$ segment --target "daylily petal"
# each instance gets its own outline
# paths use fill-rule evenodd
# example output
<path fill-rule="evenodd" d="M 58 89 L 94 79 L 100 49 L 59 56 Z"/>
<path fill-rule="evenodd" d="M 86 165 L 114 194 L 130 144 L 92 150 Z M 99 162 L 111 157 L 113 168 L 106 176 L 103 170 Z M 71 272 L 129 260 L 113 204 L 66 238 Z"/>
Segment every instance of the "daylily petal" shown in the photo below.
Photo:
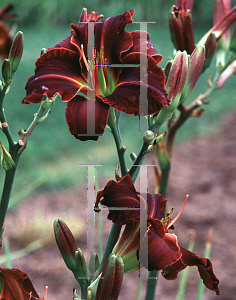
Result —
<path fill-rule="evenodd" d="M 36 75 L 30 77 L 28 81 L 26 86 L 27 90 L 27 97 L 23 99 L 22 103 L 38 103 L 42 101 L 44 94 L 49 98 L 54 97 L 57 93 L 61 95 L 62 101 L 68 101 L 72 99 L 80 90 L 86 83 L 80 72 L 79 56 L 74 52 L 70 50 L 63 48 L 56 48 L 48 51 L 44 54 L 37 60 L 35 69 Z"/>
<path fill-rule="evenodd" d="M 28 276 L 23 271 L 16 269 L 0 269 L 0 275 L 2 279 L 3 283 L 2 291 L 1 291 L 0 295 L 0 299 L 15 300 L 28 300 L 30 295 L 30 294 L 38 299 L 38 295 L 35 290 Z"/>
<path fill-rule="evenodd" d="M 148 229 L 148 270 L 151 271 L 155 269 L 157 270 L 161 270 L 177 261 L 181 258 L 181 253 L 178 251 L 174 251 L 170 249 L 170 248 L 164 240 L 156 234 L 152 226 L 151 225 Z M 143 262 L 141 261 L 141 263 L 145 263 Z"/>
<path fill-rule="evenodd" d="M 131 223 L 139 221 L 140 211 L 139 209 L 140 205 L 139 198 L 131 179 L 129 174 L 125 176 L 118 182 L 111 180 L 108 182 L 103 191 L 99 191 L 97 195 L 97 199 L 95 204 L 95 208 L 98 207 L 99 201 L 103 205 L 114 208 L 115 208 L 116 206 L 117 210 L 110 210 L 107 218 L 113 221 L 115 224 L 120 225 Z M 139 208 L 136 210 L 132 208 Z M 101 200 L 102 196 L 104 198 Z"/>
<path fill-rule="evenodd" d="M 166 204 L 167 200 L 160 194 L 154 194 L 148 193 L 147 201 L 148 203 L 148 218 L 151 219 L 157 219 L 159 220 L 163 218 L 164 216 Z"/>
<path fill-rule="evenodd" d="M 165 78 L 164 73 L 160 67 L 156 65 L 155 61 L 152 57 L 148 56 L 148 66 L 147 70 L 148 84 L 147 86 L 140 82 L 140 67 L 127 67 L 123 68 L 121 73 L 119 77 L 119 81 L 117 86 L 111 95 L 107 96 L 103 101 L 112 107 L 120 111 L 124 112 L 128 114 L 141 115 L 146 115 L 147 112 L 139 112 L 140 85 L 144 85 L 147 89 L 148 110 L 148 114 L 155 114 L 159 112 L 161 108 L 165 106 L 169 106 L 169 101 L 167 97 L 167 94 L 164 88 L 164 84 Z M 131 53 L 133 54 L 126 55 L 123 59 L 124 63 L 131 64 L 139 64 L 140 53 Z"/>
<path fill-rule="evenodd" d="M 127 11 L 122 15 L 117 16 L 106 19 L 103 24 L 102 31 L 101 35 L 100 48 L 96 48 L 97 51 L 100 51 L 100 49 L 104 49 L 104 58 L 106 58 L 108 64 L 113 63 L 114 56 L 113 52 L 117 45 L 119 41 L 128 35 L 124 33 L 124 29 L 127 23 L 133 23 L 132 16 L 134 14 L 134 10 L 130 10 L 132 11 Z M 132 45 L 129 38 L 128 39 L 128 43 L 122 43 L 123 47 L 124 47 L 122 52 L 128 50 Z M 96 35 L 95 37 L 95 44 L 96 42 Z M 115 60 L 114 63 L 116 63 Z"/>
<path fill-rule="evenodd" d="M 151 42 L 150 37 L 150 35 L 146 32 L 134 31 L 130 33 L 130 34 L 132 38 L 133 44 L 132 46 L 127 53 L 122 54 L 121 58 L 130 53 L 140 52 L 140 44 L 143 42 L 147 49 L 147 55 L 152 56 L 156 61 L 156 63 L 160 63 L 161 62 L 163 58 L 162 55 L 158 54 L 158 53 Z M 142 39 L 140 41 L 140 35 Z M 123 61 L 122 58 L 121 61 Z"/>
<path fill-rule="evenodd" d="M 66 120 L 70 131 L 72 135 L 73 135 L 78 139 L 83 140 L 81 141 L 88 140 L 97 140 L 99 136 L 97 135 L 103 135 L 106 125 L 109 112 L 109 106 L 104 103 L 97 97 L 96 100 L 88 100 L 82 96 L 75 96 L 72 100 L 68 102 L 66 109 Z M 95 110 L 95 132 L 91 132 L 97 134 L 93 136 L 82 136 L 88 134 L 87 121 L 87 117 L 90 114 L 86 112 L 91 109 Z M 95 104 L 95 109 L 94 107 Z"/>
<path fill-rule="evenodd" d="M 212 264 L 210 260 L 205 258 L 202 258 L 191 252 L 183 248 L 179 248 L 182 254 L 181 260 L 172 266 L 169 267 L 163 271 L 164 275 L 165 278 L 168 279 L 173 280 L 171 279 L 176 279 L 177 277 L 178 272 L 182 270 L 188 266 L 197 266 L 200 276 L 203 280 L 203 282 L 208 289 L 215 291 L 218 296 L 220 293 L 218 287 L 219 281 L 217 277 L 215 275 L 212 269 Z"/>

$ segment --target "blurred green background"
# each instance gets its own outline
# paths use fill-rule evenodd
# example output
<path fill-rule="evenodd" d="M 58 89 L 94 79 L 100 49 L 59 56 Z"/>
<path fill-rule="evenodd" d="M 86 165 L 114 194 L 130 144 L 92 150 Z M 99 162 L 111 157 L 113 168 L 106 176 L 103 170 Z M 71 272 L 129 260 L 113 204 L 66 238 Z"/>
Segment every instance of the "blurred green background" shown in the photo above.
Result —
<path fill-rule="evenodd" d="M 159 53 L 163 55 L 162 68 L 172 56 L 174 48 L 170 40 L 170 35 L 168 25 L 168 14 L 174 2 L 167 0 L 127 1 L 123 0 L 115 1 L 96 0 L 91 1 L 61 0 L 54 1 L 44 0 L 18 0 L 12 1 L 15 6 L 13 11 L 18 14 L 16 21 L 19 30 L 24 31 L 25 45 L 22 60 L 18 70 L 13 79 L 10 91 L 6 96 L 4 105 L 9 125 L 16 141 L 18 138 L 17 132 L 22 128 L 27 129 L 38 109 L 38 105 L 22 105 L 21 101 L 26 96 L 24 88 L 28 78 L 34 74 L 34 64 L 40 53 L 41 48 L 54 46 L 58 42 L 70 34 L 70 23 L 77 24 L 82 8 L 87 6 L 88 12 L 95 10 L 106 18 L 113 15 L 117 15 L 134 8 L 136 12 L 133 17 L 134 21 L 155 21 L 156 25 L 151 23 L 148 27 L 152 42 Z M 65 119 L 65 104 L 58 99 L 52 110 L 48 119 L 36 127 L 19 162 L 13 193 L 18 200 L 32 190 L 36 191 L 58 189 L 74 187 L 86 182 L 87 171 L 85 167 L 79 167 L 79 164 L 104 164 L 104 167 L 97 168 L 97 175 L 106 178 L 114 178 L 114 170 L 118 162 L 116 155 L 115 145 L 111 133 L 106 129 L 104 136 L 99 138 L 98 142 L 89 141 L 81 142 L 70 135 Z M 235 77 L 231 77 L 226 83 L 221 90 L 213 94 L 210 105 L 205 106 L 205 112 L 200 119 L 191 118 L 186 125 L 182 127 L 177 136 L 177 142 L 206 134 L 217 133 L 220 129 L 220 121 L 224 114 L 236 108 Z M 212 15 L 213 1 L 199 0 L 194 4 L 193 19 L 195 31 L 195 37 L 196 43 L 205 32 L 212 27 Z M 142 136 L 137 136 L 139 123 L 138 119 L 132 116 L 122 115 L 121 122 L 121 133 L 123 133 L 123 144 L 127 146 L 127 160 L 130 165 L 129 153 L 133 151 L 137 153 L 142 142 Z M 204 93 L 207 88 L 206 80 L 209 75 L 214 75 L 214 60 L 211 67 L 202 75 L 187 101 L 191 103 L 200 93 Z M 138 29 L 136 24 L 129 24 L 126 29 L 130 31 Z M 4 170 L 0 169 L 1 184 L 4 178 Z M 1 133 L 1 141 L 7 145 L 4 135 Z M 8 1 L 1 1 L 1 6 L 6 5 Z M 133 126 L 127 126 L 127 122 L 132 122 Z M 8 27 L 13 25 L 8 21 Z"/>

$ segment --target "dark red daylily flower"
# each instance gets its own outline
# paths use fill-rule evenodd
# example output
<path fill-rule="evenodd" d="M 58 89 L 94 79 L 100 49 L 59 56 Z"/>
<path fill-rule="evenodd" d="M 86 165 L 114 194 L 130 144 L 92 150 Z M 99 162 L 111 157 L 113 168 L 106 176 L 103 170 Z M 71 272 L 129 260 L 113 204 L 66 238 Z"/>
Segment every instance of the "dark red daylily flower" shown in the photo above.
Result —
<path fill-rule="evenodd" d="M 2 289 L 0 295 L 0 299 L 15 300 L 31 300 L 35 299 L 36 300 L 40 300 L 40 299 L 32 284 L 32 283 L 27 275 L 23 271 L 16 269 L 0 269 L 0 280 L 2 280 Z"/>
<path fill-rule="evenodd" d="M 4 25 L 1 21 L 0 24 L 0 55 L 3 60 L 8 57 L 9 52 L 11 47 L 12 42 L 12 38 L 6 25 Z M 13 14 L 9 15 L 8 13 L 13 7 L 13 5 L 11 3 L 6 5 L 0 9 L 0 20 L 8 20 L 15 17 L 17 15 Z"/>
<path fill-rule="evenodd" d="M 147 200 L 148 207 L 147 218 L 147 223 L 148 227 L 146 232 L 148 243 L 148 267 L 144 261 L 140 262 L 149 270 L 162 270 L 163 276 L 167 279 L 175 279 L 178 272 L 189 266 L 197 266 L 199 271 L 200 276 L 207 288 L 213 290 L 219 295 L 218 285 L 219 281 L 213 272 L 211 263 L 209 259 L 202 258 L 183 248 L 178 245 L 176 235 L 168 233 L 168 230 L 173 228 L 173 222 L 170 223 L 171 213 L 164 218 L 165 207 L 167 201 L 162 195 L 147 193 Z M 134 258 L 133 253 L 137 255 L 139 247 L 139 236 L 140 204 L 145 206 L 145 202 L 136 190 L 132 182 L 130 175 L 127 175 L 118 182 L 110 180 L 103 190 L 98 192 L 95 207 L 97 211 L 99 203 L 113 209 L 108 213 L 108 218 L 118 225 L 122 225 L 126 224 L 124 231 L 114 249 L 114 254 L 118 254 L 123 258 L 125 272 L 133 271 L 138 268 L 138 262 L 137 258 L 130 263 L 129 260 Z M 140 243 L 145 241 L 144 237 L 140 237 Z M 187 196 L 184 204 L 184 206 L 187 200 Z M 131 210 L 132 208 L 137 210 Z"/>
<path fill-rule="evenodd" d="M 101 21 L 101 17 L 92 11 L 88 16 L 86 10 L 83 10 L 78 26 L 71 24 L 72 30 L 71 35 L 60 42 L 41 56 L 36 62 L 35 75 L 29 78 L 26 87 L 27 93 L 27 97 L 23 99 L 22 103 L 40 103 L 45 95 L 49 98 L 54 97 L 58 93 L 61 97 L 62 101 L 68 102 L 66 109 L 66 120 L 72 135 L 81 140 L 97 140 L 99 136 L 84 136 L 87 132 L 87 112 L 95 106 L 95 133 L 99 135 L 103 134 L 106 125 L 110 107 L 128 114 L 139 115 L 144 113 L 139 111 L 139 92 L 141 83 L 139 67 L 111 67 L 112 64 L 126 65 L 139 64 L 141 56 L 146 55 L 140 51 L 140 38 L 143 39 L 140 31 L 136 31 L 128 33 L 124 30 L 127 23 L 132 23 L 132 17 L 134 10 L 125 12 L 124 14 Z M 148 70 L 147 74 L 148 78 L 148 114 L 157 114 L 162 107 L 170 105 L 164 88 L 165 78 L 163 71 L 157 64 L 162 60 L 162 56 L 158 54 L 151 43 L 148 33 L 145 33 L 146 38 L 147 54 Z M 94 22 L 95 47 L 94 52 L 94 62 L 88 61 L 87 53 L 88 43 L 88 22 Z M 95 94 L 93 99 L 88 99 L 91 92 Z M 95 61 L 95 69 L 90 68 Z M 89 70 L 95 71 L 92 76 Z"/>

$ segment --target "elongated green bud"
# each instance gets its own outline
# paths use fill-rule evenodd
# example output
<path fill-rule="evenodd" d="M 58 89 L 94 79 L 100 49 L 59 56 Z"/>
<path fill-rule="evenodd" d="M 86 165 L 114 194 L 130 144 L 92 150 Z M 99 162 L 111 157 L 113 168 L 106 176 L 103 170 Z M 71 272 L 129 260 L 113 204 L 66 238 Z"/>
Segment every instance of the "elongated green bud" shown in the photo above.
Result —
<path fill-rule="evenodd" d="M 12 157 L 8 151 L 6 149 L 2 143 L 0 141 L 1 158 L 1 164 L 5 170 L 6 171 L 14 170 L 16 167 L 15 163 L 12 158 Z"/>
<path fill-rule="evenodd" d="M 94 275 L 95 273 L 98 269 L 100 265 L 98 255 L 97 253 L 92 253 L 91 257 L 90 255 L 89 263 L 89 267 L 90 275 Z"/>
<path fill-rule="evenodd" d="M 75 257 L 77 264 L 78 273 L 77 274 L 79 278 L 83 279 L 87 279 L 87 269 L 86 264 L 83 253 L 82 252 L 80 248 L 78 248 L 78 249 L 75 253 Z"/>
<path fill-rule="evenodd" d="M 65 222 L 61 219 L 58 219 L 54 221 L 54 230 L 56 242 L 63 258 L 66 265 L 73 273 L 78 271 L 77 270 L 77 261 L 75 255 L 76 249 L 77 251 L 77 246 L 73 235 L 68 227 Z"/>
<path fill-rule="evenodd" d="M 2 65 L 2 76 L 4 80 L 4 81 L 8 86 L 12 78 L 11 66 L 10 61 L 9 59 L 5 59 Z"/>
<path fill-rule="evenodd" d="M 190 57 L 190 63 L 183 91 L 181 97 L 181 102 L 186 98 L 192 90 L 196 83 L 201 73 L 203 67 L 205 56 L 205 46 L 203 45 L 197 45 L 195 49 L 192 53 Z"/>
<path fill-rule="evenodd" d="M 23 33 L 20 30 L 16 35 L 13 41 L 9 54 L 9 59 L 11 63 L 11 69 L 12 73 L 15 73 L 18 67 L 23 53 L 24 41 Z"/>

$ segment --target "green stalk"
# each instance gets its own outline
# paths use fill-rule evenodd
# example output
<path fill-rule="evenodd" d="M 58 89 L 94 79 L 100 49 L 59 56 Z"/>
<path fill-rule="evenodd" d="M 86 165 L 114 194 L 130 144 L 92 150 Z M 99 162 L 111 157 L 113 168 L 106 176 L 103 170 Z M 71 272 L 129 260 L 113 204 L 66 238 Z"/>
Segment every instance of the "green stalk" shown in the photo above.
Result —
<path fill-rule="evenodd" d="M 11 170 L 6 172 L 4 184 L 1 201 L 0 208 L 0 228 L 2 228 L 4 223 L 5 218 L 8 207 L 9 202 L 12 188 L 14 179 L 15 173 L 16 170 Z"/>
<path fill-rule="evenodd" d="M 117 123 L 113 126 L 110 126 L 111 130 L 112 133 L 114 138 L 117 150 L 120 166 L 122 177 L 123 177 L 128 174 L 128 170 L 125 158 L 125 152 L 126 148 L 124 147 L 122 143 L 120 131 L 119 126 Z"/>
<path fill-rule="evenodd" d="M 147 284 L 146 295 L 145 300 L 153 300 L 155 297 L 155 293 L 157 282 L 158 276 L 157 278 L 158 274 L 158 271 L 156 270 L 152 270 L 154 271 L 150 271 L 149 274 Z M 155 277 L 156 279 L 152 278 Z"/>
<path fill-rule="evenodd" d="M 119 237 L 121 229 L 121 226 L 119 226 L 114 223 L 113 222 L 111 229 L 107 242 L 102 259 L 99 269 L 98 274 L 99 274 L 102 272 L 107 260 L 113 249 Z"/>
<path fill-rule="evenodd" d="M 148 149 L 149 145 L 149 144 L 143 142 L 143 144 L 133 164 L 129 171 L 129 175 L 131 176 L 133 183 L 135 183 L 137 177 L 140 169 L 140 165 L 142 162 L 145 156 L 145 151 Z"/>
<path fill-rule="evenodd" d="M 166 171 L 164 170 L 162 170 L 162 174 L 161 179 L 159 193 L 161 194 L 165 197 L 166 197 L 168 184 L 169 175 L 170 169 Z"/>

